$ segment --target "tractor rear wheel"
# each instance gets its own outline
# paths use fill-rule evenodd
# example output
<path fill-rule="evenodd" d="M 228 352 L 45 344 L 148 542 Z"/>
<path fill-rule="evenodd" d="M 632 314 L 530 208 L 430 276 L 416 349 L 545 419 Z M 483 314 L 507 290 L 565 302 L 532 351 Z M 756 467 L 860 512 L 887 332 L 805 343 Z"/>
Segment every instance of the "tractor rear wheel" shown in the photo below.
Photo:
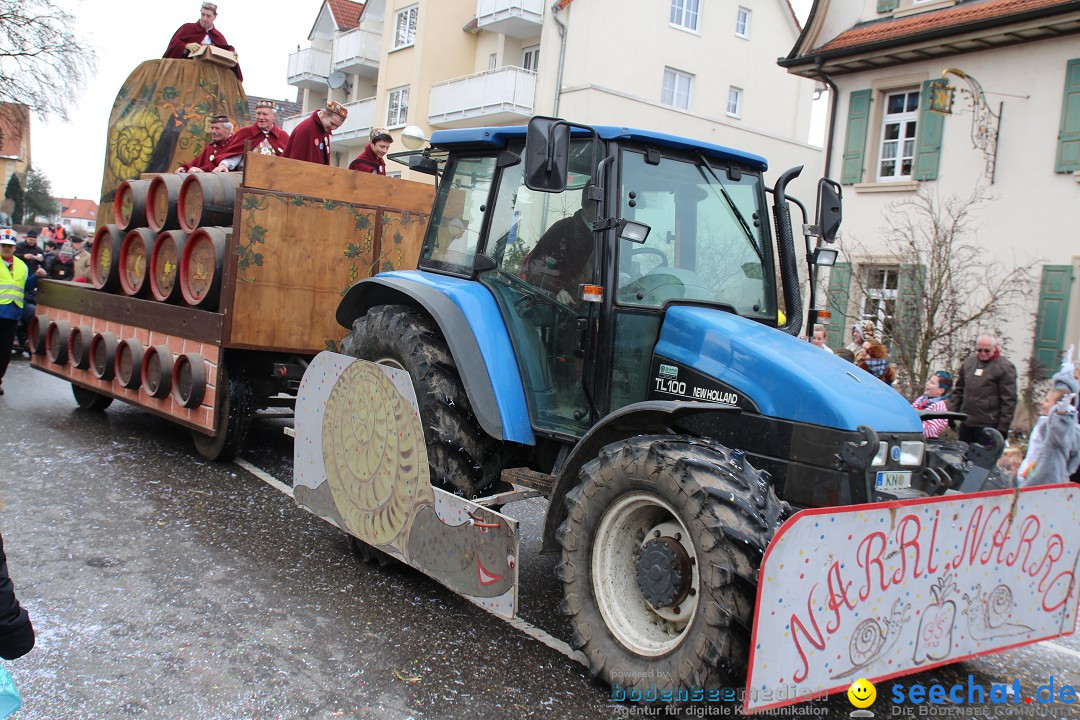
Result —
<path fill-rule="evenodd" d="M 636 437 L 606 446 L 597 458 L 582 467 L 579 484 L 566 497 L 569 514 L 557 533 L 563 554 L 558 572 L 564 586 L 563 612 L 571 617 L 574 645 L 586 655 L 591 674 L 629 689 L 699 688 L 741 685 L 748 664 L 758 571 L 765 549 L 788 508 L 779 501 L 766 476 L 745 463 L 743 454 L 704 440 L 669 435 Z"/>
<path fill-rule="evenodd" d="M 387 305 L 374 308 L 354 322 L 352 331 L 343 341 L 342 352 L 351 356 L 408 371 L 412 379 L 424 431 L 432 484 L 458 493 L 470 499 L 478 496 L 498 479 L 507 455 L 505 444 L 491 437 L 483 430 L 475 416 L 453 357 L 436 323 L 428 316 L 412 308 L 399 305 Z"/>
<path fill-rule="evenodd" d="M 92 411 L 103 411 L 109 407 L 113 402 L 113 398 L 72 383 L 72 391 L 77 404 L 82 409 Z"/>
<path fill-rule="evenodd" d="M 242 449 L 249 433 L 254 414 L 253 405 L 253 390 L 247 374 L 241 367 L 237 366 L 226 370 L 226 366 L 222 364 L 218 386 L 226 391 L 218 393 L 219 432 L 218 436 L 210 436 L 196 430 L 191 430 L 191 436 L 198 454 L 206 460 L 226 462 L 232 460 Z"/>

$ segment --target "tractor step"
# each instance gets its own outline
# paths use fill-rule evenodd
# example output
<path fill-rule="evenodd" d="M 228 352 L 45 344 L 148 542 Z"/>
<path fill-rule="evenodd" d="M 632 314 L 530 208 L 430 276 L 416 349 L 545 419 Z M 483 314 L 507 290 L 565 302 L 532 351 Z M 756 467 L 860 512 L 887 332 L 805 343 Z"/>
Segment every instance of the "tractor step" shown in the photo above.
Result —
<path fill-rule="evenodd" d="M 504 469 L 499 476 L 502 481 L 514 485 L 533 489 L 538 491 L 545 496 L 550 495 L 554 484 L 554 479 L 552 475 L 534 471 L 528 468 L 521 467 Z"/>

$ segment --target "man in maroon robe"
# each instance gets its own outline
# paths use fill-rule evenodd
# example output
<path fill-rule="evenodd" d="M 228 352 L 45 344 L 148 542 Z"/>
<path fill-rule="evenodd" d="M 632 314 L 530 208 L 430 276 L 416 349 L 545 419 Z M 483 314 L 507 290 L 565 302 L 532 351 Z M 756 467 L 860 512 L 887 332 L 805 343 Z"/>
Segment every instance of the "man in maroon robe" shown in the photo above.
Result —
<path fill-rule="evenodd" d="M 200 18 L 197 22 L 184 24 L 180 26 L 171 39 L 163 58 L 183 59 L 199 49 L 201 45 L 208 44 L 236 53 L 235 48 L 228 44 L 222 33 L 214 27 L 217 15 L 217 6 L 209 2 L 203 2 L 201 6 Z M 238 63 L 233 69 L 238 78 L 242 83 L 243 77 Z"/>
<path fill-rule="evenodd" d="M 347 116 L 347 110 L 342 104 L 335 101 L 329 101 L 324 109 L 317 110 L 310 116 L 295 127 L 286 146 L 284 156 L 289 158 L 329 165 L 329 151 L 332 132 L 342 125 Z"/>
<path fill-rule="evenodd" d="M 209 129 L 211 142 L 207 144 L 199 155 L 190 162 L 180 165 L 176 172 L 181 173 L 192 172 L 190 173 L 211 172 L 217 166 L 220 153 L 229 145 L 233 136 L 233 126 L 227 115 L 218 115 L 211 118 Z"/>
<path fill-rule="evenodd" d="M 236 132 L 228 146 L 217 155 L 216 159 L 218 163 L 213 172 L 226 172 L 236 170 L 243 166 L 243 157 L 245 150 L 245 143 L 250 143 L 250 152 L 282 156 L 289 141 L 289 134 L 276 125 L 276 106 L 272 100 L 261 100 L 257 102 L 255 123 Z"/>

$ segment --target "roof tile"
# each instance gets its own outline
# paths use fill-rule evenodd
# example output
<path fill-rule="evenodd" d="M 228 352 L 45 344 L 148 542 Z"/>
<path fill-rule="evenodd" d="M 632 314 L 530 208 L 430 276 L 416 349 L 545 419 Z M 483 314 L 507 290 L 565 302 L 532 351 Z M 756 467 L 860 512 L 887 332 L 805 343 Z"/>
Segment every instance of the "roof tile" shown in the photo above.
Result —
<path fill-rule="evenodd" d="M 361 17 L 364 7 L 364 3 L 354 2 L 350 0 L 328 0 L 328 4 L 339 29 L 344 30 L 350 30 L 359 26 Z"/>

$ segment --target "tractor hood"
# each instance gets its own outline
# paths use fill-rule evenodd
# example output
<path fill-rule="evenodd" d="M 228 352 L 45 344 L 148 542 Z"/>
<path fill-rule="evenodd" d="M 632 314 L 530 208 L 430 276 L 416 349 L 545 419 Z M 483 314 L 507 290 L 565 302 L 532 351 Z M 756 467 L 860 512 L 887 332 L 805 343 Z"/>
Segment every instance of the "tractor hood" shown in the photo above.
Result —
<path fill-rule="evenodd" d="M 894 389 L 858 367 L 807 342 L 770 327 L 721 310 L 691 306 L 672 306 L 667 310 L 655 351 L 660 362 L 671 361 L 719 381 L 754 403 L 764 416 L 843 430 L 856 430 L 859 425 L 867 425 L 879 432 L 923 432 L 920 418 L 909 402 Z"/>

